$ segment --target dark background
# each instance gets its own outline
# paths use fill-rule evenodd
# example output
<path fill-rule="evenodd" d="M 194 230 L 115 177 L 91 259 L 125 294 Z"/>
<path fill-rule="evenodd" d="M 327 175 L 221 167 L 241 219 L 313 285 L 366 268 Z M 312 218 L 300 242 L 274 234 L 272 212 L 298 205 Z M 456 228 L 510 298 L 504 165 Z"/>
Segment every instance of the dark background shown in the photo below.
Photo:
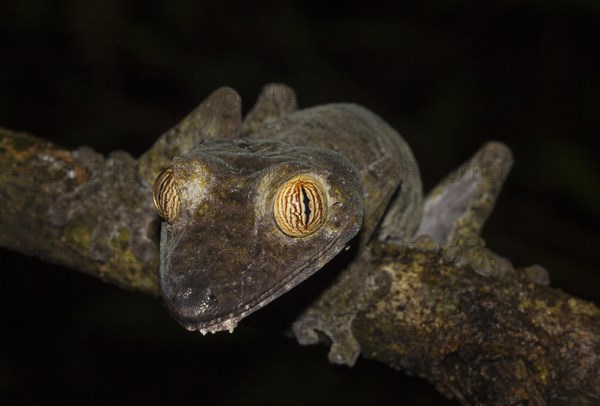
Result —
<path fill-rule="evenodd" d="M 21 0 L 0 5 L 0 126 L 41 136 L 71 149 L 85 144 L 103 153 L 122 148 L 137 156 L 218 86 L 227 85 L 240 91 L 247 111 L 264 82 L 283 82 L 295 87 L 302 107 L 338 101 L 359 103 L 378 113 L 407 138 L 419 162 L 427 190 L 489 139 L 501 140 L 513 148 L 516 164 L 484 233 L 489 246 L 518 265 L 541 264 L 550 271 L 553 285 L 577 296 L 600 303 L 599 250 L 600 197 L 598 155 L 600 125 L 599 2 L 580 0 L 478 2 L 414 1 L 381 8 L 359 1 L 321 3 L 316 1 L 235 3 L 230 1 L 43 1 Z M 455 404 L 436 393 L 430 384 L 374 362 L 360 360 L 354 369 L 328 365 L 325 346 L 301 347 L 283 335 L 281 325 L 264 323 L 291 299 L 276 301 L 229 334 L 202 337 L 185 331 L 169 318 L 159 299 L 121 290 L 74 271 L 2 250 L 0 260 L 0 400 L 123 401 L 241 404 Z"/>

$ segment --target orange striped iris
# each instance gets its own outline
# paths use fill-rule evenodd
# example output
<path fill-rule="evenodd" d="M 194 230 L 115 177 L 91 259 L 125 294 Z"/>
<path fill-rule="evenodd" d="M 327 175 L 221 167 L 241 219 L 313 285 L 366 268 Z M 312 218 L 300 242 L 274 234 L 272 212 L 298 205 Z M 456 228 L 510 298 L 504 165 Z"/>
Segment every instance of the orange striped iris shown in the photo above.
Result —
<path fill-rule="evenodd" d="M 163 219 L 169 223 L 172 223 L 178 217 L 180 201 L 175 185 L 173 168 L 170 166 L 162 171 L 154 182 L 153 191 L 153 201 L 157 211 Z"/>
<path fill-rule="evenodd" d="M 313 177 L 308 175 L 299 175 L 285 182 L 279 189 L 274 200 L 274 214 L 275 220 L 279 228 L 287 235 L 293 237 L 305 237 L 314 233 L 324 224 L 326 215 L 326 197 L 321 183 Z"/>

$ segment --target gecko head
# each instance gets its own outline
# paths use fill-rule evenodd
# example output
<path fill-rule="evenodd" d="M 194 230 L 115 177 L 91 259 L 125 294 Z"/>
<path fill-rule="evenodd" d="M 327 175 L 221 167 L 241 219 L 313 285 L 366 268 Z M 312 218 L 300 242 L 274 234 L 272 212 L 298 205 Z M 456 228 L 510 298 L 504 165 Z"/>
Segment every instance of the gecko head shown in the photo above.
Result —
<path fill-rule="evenodd" d="M 364 198 L 359 175 L 352 163 L 342 155 L 333 151 L 299 146 L 273 141 L 232 140 L 201 143 L 189 152 L 177 158 L 155 181 L 154 202 L 163 219 L 160 247 L 161 254 L 160 275 L 161 292 L 166 305 L 173 317 L 187 329 L 204 331 L 233 330 L 239 320 L 286 292 L 318 270 L 338 253 L 358 232 L 363 220 Z"/>

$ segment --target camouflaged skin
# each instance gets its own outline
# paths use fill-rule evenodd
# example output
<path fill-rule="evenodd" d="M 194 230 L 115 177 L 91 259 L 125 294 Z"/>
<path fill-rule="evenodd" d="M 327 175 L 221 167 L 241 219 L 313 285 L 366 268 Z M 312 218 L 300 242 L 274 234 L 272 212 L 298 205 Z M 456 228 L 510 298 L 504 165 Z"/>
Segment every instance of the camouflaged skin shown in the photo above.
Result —
<path fill-rule="evenodd" d="M 241 319 L 289 290 L 321 268 L 345 247 L 357 235 L 358 242 L 354 249 L 362 251 L 371 237 L 400 239 L 413 234 L 420 221 L 422 191 L 416 163 L 408 146 L 399 135 L 380 118 L 362 107 L 350 104 L 330 104 L 297 111 L 294 93 L 283 85 L 270 85 L 265 88 L 253 110 L 241 121 L 239 97 L 230 89 L 224 88 L 215 92 L 194 112 L 155 144 L 156 149 L 147 154 L 152 176 L 168 165 L 170 155 L 181 154 L 173 157 L 175 183 L 181 202 L 181 216 L 172 224 L 162 223 L 160 281 L 163 298 L 173 317 L 186 328 L 205 333 L 233 329 Z M 321 180 L 327 188 L 328 215 L 324 225 L 314 234 L 304 238 L 289 237 L 279 230 L 273 218 L 273 195 L 282 183 L 299 174 L 308 174 Z M 218 141 L 220 125 L 224 138 Z M 170 146 L 180 138 L 180 146 Z"/>

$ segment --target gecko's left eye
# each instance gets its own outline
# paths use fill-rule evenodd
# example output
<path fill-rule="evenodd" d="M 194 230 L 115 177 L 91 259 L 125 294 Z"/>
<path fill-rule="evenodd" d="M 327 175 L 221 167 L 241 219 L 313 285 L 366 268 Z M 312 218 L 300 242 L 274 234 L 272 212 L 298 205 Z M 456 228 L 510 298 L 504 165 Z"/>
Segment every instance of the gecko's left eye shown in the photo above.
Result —
<path fill-rule="evenodd" d="M 309 175 L 299 175 L 285 182 L 279 189 L 275 196 L 274 203 L 274 217 L 277 224 L 282 232 L 291 237 L 305 237 L 310 235 L 317 231 L 324 223 L 327 215 L 327 205 L 326 196 L 323 186 L 320 181 Z"/>
<path fill-rule="evenodd" d="M 172 223 L 178 217 L 180 201 L 175 185 L 173 168 L 170 166 L 162 171 L 154 182 L 153 191 L 153 201 L 157 211 L 163 219 L 169 223 Z"/>

